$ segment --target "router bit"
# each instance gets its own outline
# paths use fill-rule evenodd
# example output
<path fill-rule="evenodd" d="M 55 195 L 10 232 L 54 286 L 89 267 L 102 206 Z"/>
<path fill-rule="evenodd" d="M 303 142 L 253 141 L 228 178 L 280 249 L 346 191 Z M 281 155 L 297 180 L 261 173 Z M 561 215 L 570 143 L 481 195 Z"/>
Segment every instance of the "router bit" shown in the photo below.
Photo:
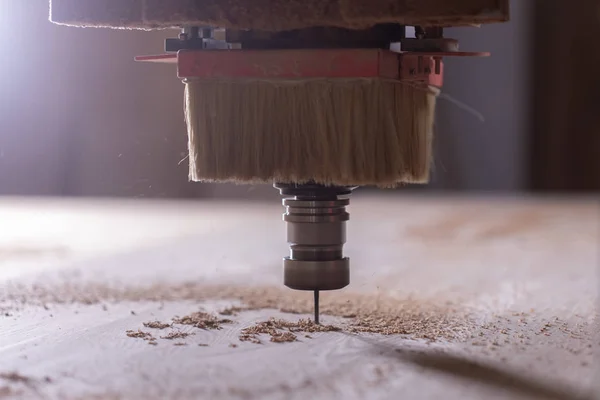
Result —
<path fill-rule="evenodd" d="M 315 323 L 319 324 L 319 292 L 323 290 L 335 290 L 343 288 L 350 283 L 349 257 L 343 257 L 343 247 L 346 241 L 346 222 L 350 219 L 345 207 L 349 204 L 348 196 L 357 187 L 337 187 L 314 184 L 293 184 L 277 183 L 273 185 L 284 196 L 283 203 L 286 210 L 282 217 L 287 226 L 287 239 L 290 249 L 290 256 L 283 259 L 284 271 L 284 284 L 291 289 L 313 291 L 314 297 Z"/>

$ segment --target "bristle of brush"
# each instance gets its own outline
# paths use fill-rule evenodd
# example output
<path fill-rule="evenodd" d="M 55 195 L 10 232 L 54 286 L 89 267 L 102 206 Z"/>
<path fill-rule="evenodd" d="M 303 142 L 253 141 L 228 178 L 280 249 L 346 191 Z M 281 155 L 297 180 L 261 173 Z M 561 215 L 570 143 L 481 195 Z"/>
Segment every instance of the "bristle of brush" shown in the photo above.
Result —
<path fill-rule="evenodd" d="M 186 82 L 185 109 L 189 140 L 190 181 L 253 183 L 290 182 L 303 183 L 311 181 L 327 185 L 374 185 L 380 187 L 393 187 L 403 183 L 423 183 L 428 181 L 431 162 L 432 132 L 437 90 L 409 85 L 405 83 L 375 79 L 326 79 L 306 81 L 226 80 L 192 80 Z"/>

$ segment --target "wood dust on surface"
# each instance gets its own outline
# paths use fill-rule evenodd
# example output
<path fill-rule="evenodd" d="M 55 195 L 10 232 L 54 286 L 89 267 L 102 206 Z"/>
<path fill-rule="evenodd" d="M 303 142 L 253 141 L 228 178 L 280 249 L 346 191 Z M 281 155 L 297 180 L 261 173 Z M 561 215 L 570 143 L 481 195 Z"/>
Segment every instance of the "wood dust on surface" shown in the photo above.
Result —
<path fill-rule="evenodd" d="M 278 343 L 293 342 L 298 341 L 298 335 L 303 333 L 305 338 L 312 339 L 309 333 L 328 332 L 338 332 L 344 330 L 354 332 L 358 331 L 356 327 L 337 326 L 316 324 L 309 319 L 301 319 L 295 322 L 271 317 L 269 320 L 257 322 L 240 330 L 238 338 L 241 342 L 248 342 L 256 344 L 263 344 L 260 335 L 269 336 L 271 342 Z M 151 323 L 145 322 L 143 326 L 158 329 L 164 326 L 172 326 L 176 324 L 189 325 L 199 329 L 208 330 L 222 330 L 221 324 L 231 324 L 235 322 L 228 319 L 220 319 L 215 315 L 205 312 L 196 312 L 186 316 L 173 318 L 173 324 L 155 322 Z M 150 332 L 127 330 L 126 335 L 131 338 L 147 340 L 149 344 L 156 345 L 156 340 Z M 161 339 L 182 339 L 195 334 L 188 332 L 174 331 L 164 336 L 160 336 Z M 235 307 L 235 314 L 251 310 L 250 308 Z M 219 312 L 219 314 L 232 315 L 231 307 Z M 173 345 L 179 346 L 186 344 L 179 342 Z M 371 331 L 378 331 L 371 326 Z M 364 321 L 359 322 L 364 325 Z"/>
<path fill-rule="evenodd" d="M 14 372 L 0 373 L 0 399 L 5 398 L 9 398 L 19 396 L 23 394 L 23 387 L 35 389 L 39 384 L 44 383 L 48 384 L 54 382 L 51 378 L 47 376 L 40 379 L 29 377 L 13 371 Z"/>
<path fill-rule="evenodd" d="M 152 335 L 148 332 L 144 332 L 140 330 L 137 331 L 129 330 L 125 332 L 127 336 L 133 338 L 152 339 L 153 339 Z"/>
<path fill-rule="evenodd" d="M 18 383 L 30 384 L 33 382 L 32 378 L 27 377 L 22 375 L 15 372 L 10 372 L 12 373 L 4 373 L 0 374 L 0 379 L 11 382 Z"/>
<path fill-rule="evenodd" d="M 297 333 L 332 332 L 340 331 L 341 328 L 330 325 L 318 325 L 307 319 L 301 319 L 297 322 L 291 322 L 281 319 L 273 319 L 257 323 L 247 328 L 244 328 L 239 336 L 239 341 L 246 341 L 257 344 L 262 344 L 259 335 L 264 334 L 271 336 L 269 341 L 279 343 L 297 341 Z M 304 336 L 310 338 L 309 334 Z"/>
<path fill-rule="evenodd" d="M 143 323 L 144 327 L 148 328 L 157 329 L 164 329 L 168 328 L 172 326 L 172 324 L 168 324 L 162 323 L 158 321 L 149 321 L 151 322 L 147 322 Z"/>
<path fill-rule="evenodd" d="M 61 285 L 15 285 L 7 287 L 0 296 L 0 307 L 7 311 L 28 305 L 63 304 L 67 303 L 98 304 L 127 301 L 154 301 L 158 302 L 190 300 L 194 301 L 223 300 L 239 301 L 243 306 L 222 311 L 222 315 L 233 315 L 246 310 L 272 309 L 291 314 L 313 314 L 313 294 L 276 287 L 255 287 L 224 285 L 204 285 L 196 282 L 173 285 L 155 285 L 143 287 L 115 287 L 107 285 L 66 283 Z M 323 293 L 320 306 L 321 314 L 344 318 L 349 321 L 338 328 L 348 332 L 359 333 L 363 332 L 387 335 L 405 335 L 426 340 L 458 340 L 467 338 L 477 324 L 468 310 L 458 305 L 438 304 L 432 301 L 377 295 L 362 294 L 339 291 L 335 293 Z M 223 324 L 231 323 L 230 319 L 199 312 L 183 317 L 174 317 L 172 324 L 188 325 L 203 329 L 218 329 Z M 145 327 L 162 329 L 169 327 L 171 323 L 150 320 Z"/>
<path fill-rule="evenodd" d="M 384 334 L 394 334 L 382 329 L 378 329 L 378 325 L 370 325 L 367 319 L 353 322 L 349 325 L 337 326 L 316 324 L 309 319 L 300 319 L 294 322 L 276 318 L 270 318 L 269 320 L 257 322 L 240 330 L 238 337 L 241 342 L 248 342 L 256 344 L 263 344 L 260 335 L 270 336 L 270 342 L 281 343 L 298 341 L 298 335 L 304 333 L 306 338 L 312 338 L 309 333 L 346 331 L 353 332 L 361 332 L 366 331 Z M 233 324 L 234 320 L 226 319 L 221 319 L 216 315 L 200 311 L 183 317 L 174 317 L 171 324 L 157 321 L 142 323 L 145 327 L 153 329 L 163 329 L 163 327 L 172 327 L 176 325 L 187 325 L 204 330 L 221 330 L 223 324 Z M 153 345 L 157 344 L 153 335 L 149 332 L 129 330 L 125 332 L 128 337 L 146 340 Z M 256 310 L 256 308 L 230 307 L 218 313 L 222 315 L 238 315 L 245 311 Z M 173 331 L 164 336 L 160 336 L 161 339 L 182 339 L 195 334 L 187 332 Z M 379 324 L 384 324 L 386 321 L 379 320 Z M 176 347 L 184 344 L 175 343 Z"/>
<path fill-rule="evenodd" d="M 232 323 L 233 321 L 229 319 L 223 319 L 211 314 L 204 312 L 197 312 L 181 318 L 176 317 L 172 320 L 174 324 L 195 326 L 194 327 L 202 329 L 222 329 L 221 325 L 224 324 Z"/>
<path fill-rule="evenodd" d="M 593 368 L 597 339 L 589 334 L 592 323 L 587 316 L 577 315 L 565 320 L 532 310 L 491 315 L 484 323 L 479 314 L 460 303 L 449 304 L 431 299 L 401 298 L 385 295 L 363 294 L 344 291 L 322 294 L 321 303 L 323 314 L 335 317 L 331 319 L 332 325 L 316 325 L 311 321 L 291 314 L 311 314 L 313 305 L 312 293 L 293 291 L 277 287 L 214 286 L 197 283 L 127 287 L 92 284 L 70 283 L 59 285 L 42 284 L 34 285 L 0 285 L 0 306 L 8 313 L 17 314 L 19 310 L 28 307 L 52 308 L 51 304 L 78 304 L 93 305 L 99 309 L 120 302 L 154 302 L 158 304 L 181 301 L 193 301 L 200 307 L 212 303 L 211 311 L 200 309 L 187 315 L 162 314 L 157 320 L 138 321 L 139 326 L 124 326 L 131 329 L 121 334 L 130 340 L 155 346 L 168 345 L 174 351 L 188 352 L 195 348 L 224 344 L 233 352 L 243 352 L 245 347 L 273 344 L 284 346 L 327 333 L 365 333 L 383 335 L 401 335 L 410 339 L 426 339 L 433 342 L 462 342 L 467 355 L 488 356 L 508 365 L 512 360 L 545 348 L 555 352 L 558 347 L 562 355 L 559 368 L 582 368 L 580 374 Z M 0 396 L 17 397 L 21 391 L 29 391 L 31 385 L 43 384 L 43 380 L 31 378 L 23 383 L 19 380 L 20 374 L 10 375 L 12 381 L 0 380 Z M 217 310 L 212 300 L 236 301 L 236 306 Z M 289 314 L 291 318 L 266 318 L 269 309 Z M 226 333 L 215 341 L 203 337 L 202 333 L 209 330 L 217 334 L 222 330 Z M 260 315 L 259 320 L 243 324 L 251 315 Z M 257 310 L 268 310 L 262 313 L 246 314 Z"/>
<path fill-rule="evenodd" d="M 182 339 L 192 335 L 194 334 L 186 332 L 182 332 L 174 331 L 176 332 L 171 332 L 164 336 L 161 336 L 161 339 L 166 339 L 171 340 L 178 339 Z"/>
<path fill-rule="evenodd" d="M 238 338 L 242 342 L 248 342 L 256 344 L 263 344 L 260 335 L 270 335 L 270 341 L 276 343 L 294 342 L 298 340 L 298 333 L 335 332 L 343 329 L 332 325 L 318 325 L 308 319 L 301 319 L 296 322 L 287 321 L 283 319 L 272 318 L 266 321 L 261 321 L 240 330 Z M 146 327 L 160 329 L 165 326 L 171 327 L 175 324 L 189 325 L 199 329 L 208 330 L 222 330 L 222 324 L 231 324 L 235 322 L 228 319 L 219 319 L 216 315 L 205 312 L 196 312 L 186 316 L 173 318 L 173 324 L 162 323 L 157 321 L 142 323 Z M 128 330 L 126 333 L 128 337 L 150 340 L 149 344 L 156 345 L 156 339 L 148 332 Z M 192 335 L 193 333 L 174 331 L 159 338 L 163 339 L 182 339 Z M 222 315 L 237 315 L 250 309 L 239 307 L 230 307 L 218 313 Z M 174 346 L 183 346 L 188 344 L 178 341 Z M 232 343 L 228 346 L 236 349 L 237 345 Z M 202 347 L 209 346 L 206 344 L 198 344 Z M 309 335 L 305 334 L 305 338 L 313 338 Z"/>

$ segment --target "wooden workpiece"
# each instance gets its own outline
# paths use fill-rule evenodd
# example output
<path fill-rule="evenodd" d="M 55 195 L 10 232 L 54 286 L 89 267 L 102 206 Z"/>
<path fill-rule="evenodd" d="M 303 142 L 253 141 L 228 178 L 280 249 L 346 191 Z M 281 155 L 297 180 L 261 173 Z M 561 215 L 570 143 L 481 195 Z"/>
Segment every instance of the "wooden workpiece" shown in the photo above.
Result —
<path fill-rule="evenodd" d="M 380 23 L 394 23 L 414 25 L 458 26 L 508 21 L 509 15 L 509 0 L 433 0 L 425 1 L 403 0 L 173 0 L 166 1 L 162 0 L 51 0 L 50 18 L 53 22 L 76 26 L 95 26 L 116 28 L 151 29 L 189 25 L 273 31 L 280 31 L 316 27 L 334 27 L 354 29 L 364 29 Z"/>
<path fill-rule="evenodd" d="M 298 333 L 296 342 L 272 343 L 267 335 L 259 335 L 261 344 L 239 341 L 241 330 L 274 317 L 294 322 L 311 314 L 291 314 L 287 308 L 305 308 L 313 294 L 288 290 L 281 285 L 281 259 L 287 252 L 281 206 L 274 195 L 273 202 L 179 202 L 0 199 L 0 398 L 121 399 L 275 398 L 414 399 L 590 399 L 599 394 L 597 360 L 599 341 L 596 304 L 600 212 L 596 201 L 492 198 L 472 199 L 384 195 L 377 197 L 356 193 L 351 200 L 346 252 L 351 258 L 352 284 L 340 292 L 321 294 L 324 311 L 345 305 L 347 311 L 373 309 L 373 313 L 402 326 L 404 334 L 360 333 L 360 316 L 322 315 L 322 322 L 342 329 L 334 332 Z M 244 306 L 242 299 L 254 303 L 255 309 L 231 314 L 220 330 L 177 325 L 163 329 L 144 327 L 143 322 L 172 323 L 173 319 L 201 310 L 215 314 L 233 305 Z"/>

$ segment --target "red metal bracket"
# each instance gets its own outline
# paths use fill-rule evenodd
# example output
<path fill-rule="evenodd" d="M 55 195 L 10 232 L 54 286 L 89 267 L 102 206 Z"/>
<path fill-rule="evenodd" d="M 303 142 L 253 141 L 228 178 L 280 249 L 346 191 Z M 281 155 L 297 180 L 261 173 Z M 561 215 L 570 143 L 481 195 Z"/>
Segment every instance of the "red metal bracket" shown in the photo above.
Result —
<path fill-rule="evenodd" d="M 318 78 L 383 78 L 441 87 L 443 83 L 443 57 L 487 57 L 490 53 L 456 52 L 396 52 L 378 49 L 291 49 L 289 50 L 182 50 L 175 54 L 135 57 L 136 61 L 171 63 L 177 64 L 178 78 L 210 78 L 303 79 Z"/>
<path fill-rule="evenodd" d="M 402 81 L 425 84 L 442 88 L 443 84 L 443 76 L 444 66 L 441 57 L 405 53 L 400 56 L 400 64 L 399 79 Z"/>

